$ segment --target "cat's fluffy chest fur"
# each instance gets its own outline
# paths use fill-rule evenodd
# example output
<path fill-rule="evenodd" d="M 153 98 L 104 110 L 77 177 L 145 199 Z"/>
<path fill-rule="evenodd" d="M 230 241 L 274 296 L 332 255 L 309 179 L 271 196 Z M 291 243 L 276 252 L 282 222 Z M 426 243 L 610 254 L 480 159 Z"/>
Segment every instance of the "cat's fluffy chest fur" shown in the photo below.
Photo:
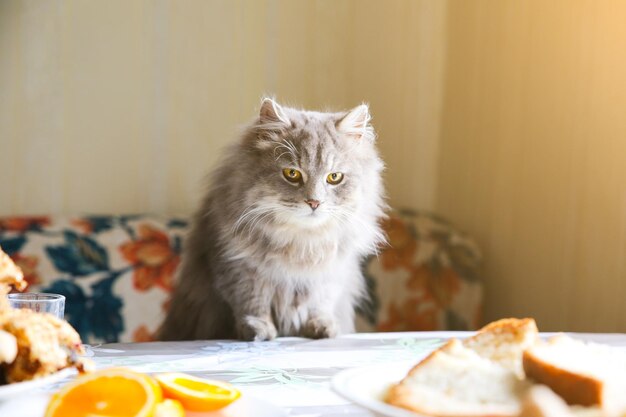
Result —
<path fill-rule="evenodd" d="M 197 213 L 184 248 L 183 261 L 170 311 L 161 331 L 161 338 L 169 340 L 211 338 L 270 339 L 279 335 L 295 335 L 313 337 L 329 337 L 354 330 L 354 308 L 365 287 L 359 265 L 364 256 L 370 255 L 383 240 L 378 224 L 384 207 L 380 174 L 383 167 L 375 148 L 367 107 L 361 105 L 349 113 L 316 113 L 282 108 L 269 99 L 263 103 L 259 120 L 247 130 L 241 141 L 232 148 L 214 174 L 211 188 Z"/>
<path fill-rule="evenodd" d="M 346 304 L 337 306 L 335 316 L 342 318 L 337 321 L 337 329 L 328 329 L 334 332 L 348 333 L 354 331 L 353 314 L 343 312 L 358 297 L 362 296 L 364 291 L 355 249 L 347 242 L 343 248 L 339 243 L 344 240 L 348 242 L 347 236 L 338 237 L 331 231 L 318 230 L 294 232 L 283 230 L 280 236 L 273 236 L 260 245 L 257 237 L 253 236 L 235 242 L 229 241 L 227 253 L 230 260 L 240 262 L 256 272 L 255 286 L 269 286 L 271 294 L 271 316 L 278 333 L 282 335 L 299 335 L 310 316 L 309 312 L 310 308 L 324 303 L 335 304 L 341 299 Z M 265 249 L 270 245 L 272 249 L 260 251 L 261 247 Z"/>

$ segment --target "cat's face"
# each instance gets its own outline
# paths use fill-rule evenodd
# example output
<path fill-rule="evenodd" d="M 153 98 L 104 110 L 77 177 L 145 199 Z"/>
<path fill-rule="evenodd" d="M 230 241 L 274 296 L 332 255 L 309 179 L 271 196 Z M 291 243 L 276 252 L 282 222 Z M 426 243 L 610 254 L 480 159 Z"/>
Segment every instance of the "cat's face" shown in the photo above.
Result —
<path fill-rule="evenodd" d="M 379 193 L 379 178 L 382 165 L 375 148 L 373 131 L 368 124 L 370 117 L 366 106 L 360 106 L 348 113 L 327 113 L 307 112 L 281 107 L 271 100 L 266 100 L 262 107 L 256 146 L 259 164 L 255 168 L 256 186 L 249 190 L 257 201 L 259 211 L 271 212 L 278 222 L 313 228 L 331 222 L 344 222 L 354 215 L 370 196 L 371 192 Z"/>

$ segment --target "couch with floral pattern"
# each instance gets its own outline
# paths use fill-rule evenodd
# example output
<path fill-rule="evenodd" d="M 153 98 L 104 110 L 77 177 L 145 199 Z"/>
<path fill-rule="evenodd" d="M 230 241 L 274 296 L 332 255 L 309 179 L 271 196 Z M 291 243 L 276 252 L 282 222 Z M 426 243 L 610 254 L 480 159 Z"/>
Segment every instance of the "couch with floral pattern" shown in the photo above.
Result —
<path fill-rule="evenodd" d="M 150 341 L 164 317 L 175 282 L 175 275 L 188 222 L 185 218 L 142 215 L 122 215 L 118 216 L 42 216 L 0 217 L 0 245 L 23 270 L 31 292 L 51 292 L 66 295 L 66 318 L 88 343 L 109 342 Z M 383 223 L 390 244 L 363 264 L 369 295 L 358 308 L 357 327 L 358 331 L 393 331 L 455 329 L 473 329 L 480 325 L 482 290 L 480 275 L 481 256 L 475 244 L 445 221 L 431 214 L 396 210 Z"/>

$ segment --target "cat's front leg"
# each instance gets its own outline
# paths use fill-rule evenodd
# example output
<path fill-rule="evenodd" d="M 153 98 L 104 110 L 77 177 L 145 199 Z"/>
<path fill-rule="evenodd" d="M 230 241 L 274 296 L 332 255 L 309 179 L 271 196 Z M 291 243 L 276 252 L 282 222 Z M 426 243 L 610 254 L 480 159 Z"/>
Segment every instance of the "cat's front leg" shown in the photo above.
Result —
<path fill-rule="evenodd" d="M 340 328 L 338 322 L 331 314 L 319 311 L 320 310 L 313 310 L 309 312 L 309 316 L 302 329 L 302 334 L 304 337 L 316 339 L 336 337 L 339 333 Z"/>
<path fill-rule="evenodd" d="M 248 314 L 237 320 L 237 330 L 238 338 L 251 341 L 264 341 L 271 340 L 277 337 L 277 330 L 270 316 L 266 315 L 262 316 Z"/>
<path fill-rule="evenodd" d="M 274 289 L 271 284 L 261 279 L 252 271 L 247 271 L 238 275 L 234 275 L 238 278 L 229 280 L 228 285 L 223 288 L 223 293 L 231 306 L 235 320 L 235 330 L 237 337 L 242 340 L 255 341 L 262 341 L 271 340 L 277 337 L 277 330 L 271 315 L 271 302 Z"/>

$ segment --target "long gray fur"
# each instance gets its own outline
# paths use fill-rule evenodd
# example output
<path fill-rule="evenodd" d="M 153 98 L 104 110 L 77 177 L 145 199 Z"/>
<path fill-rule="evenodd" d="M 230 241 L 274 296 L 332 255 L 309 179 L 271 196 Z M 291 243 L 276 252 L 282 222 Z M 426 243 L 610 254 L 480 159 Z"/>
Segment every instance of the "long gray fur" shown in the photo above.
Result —
<path fill-rule="evenodd" d="M 169 313 L 160 331 L 160 340 L 222 339 L 268 340 L 278 336 L 332 337 L 338 334 L 354 331 L 354 308 L 364 291 L 364 280 L 359 266 L 363 258 L 375 252 L 385 238 L 378 225 L 386 207 L 381 176 L 384 165 L 378 154 L 367 106 L 361 105 L 349 112 L 321 113 L 282 107 L 270 99 L 264 99 L 259 116 L 228 151 L 212 176 L 209 190 L 194 217 L 190 232 L 184 244 L 183 259 Z M 302 182 L 295 184 L 287 181 L 281 171 L 285 168 L 294 168 L 302 172 Z M 328 173 L 343 172 L 344 180 L 336 186 L 326 182 Z M 315 211 L 306 203 L 307 199 L 319 200 L 321 204 Z"/>

